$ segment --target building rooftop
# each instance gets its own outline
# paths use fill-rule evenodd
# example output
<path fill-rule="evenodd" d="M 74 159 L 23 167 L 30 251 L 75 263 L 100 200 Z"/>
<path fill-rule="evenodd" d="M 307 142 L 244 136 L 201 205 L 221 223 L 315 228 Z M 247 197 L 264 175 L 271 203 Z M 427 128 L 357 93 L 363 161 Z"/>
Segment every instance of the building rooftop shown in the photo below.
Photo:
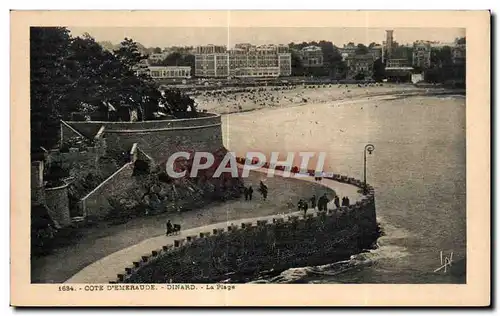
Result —
<path fill-rule="evenodd" d="M 359 60 L 364 60 L 368 59 L 373 60 L 373 55 L 371 54 L 365 54 L 361 55 L 353 55 L 346 58 L 350 59 Z"/>
<path fill-rule="evenodd" d="M 189 66 L 148 66 L 149 69 L 152 70 L 172 69 L 191 69 L 191 67 Z"/>
<path fill-rule="evenodd" d="M 311 51 L 309 52 L 316 51 L 321 51 L 321 47 L 317 46 L 309 46 L 302 48 L 302 51 L 304 52 Z"/>

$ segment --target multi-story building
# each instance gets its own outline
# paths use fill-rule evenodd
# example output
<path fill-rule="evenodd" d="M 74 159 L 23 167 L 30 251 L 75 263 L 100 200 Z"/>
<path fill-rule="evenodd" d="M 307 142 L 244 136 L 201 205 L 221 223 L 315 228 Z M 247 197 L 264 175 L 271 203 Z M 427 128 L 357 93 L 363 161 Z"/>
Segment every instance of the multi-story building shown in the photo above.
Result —
<path fill-rule="evenodd" d="M 466 60 L 466 44 L 455 44 L 452 48 L 452 60 L 453 64 L 460 65 L 461 65 L 465 64 Z"/>
<path fill-rule="evenodd" d="M 338 49 L 344 61 L 348 59 L 350 57 L 356 55 L 356 51 L 358 50 L 358 46 L 352 43 L 347 43 L 349 44 L 344 44 L 343 47 Z M 368 50 L 370 55 L 372 55 L 373 60 L 375 60 L 381 58 L 383 54 L 383 46 L 381 45 L 374 45 L 376 46 L 369 47 Z"/>
<path fill-rule="evenodd" d="M 229 71 L 229 57 L 227 53 L 225 54 L 216 54 L 214 55 L 215 59 L 215 63 L 214 65 L 216 77 L 228 77 L 230 72 Z"/>
<path fill-rule="evenodd" d="M 344 44 L 342 48 L 339 48 L 339 51 L 341 55 L 347 57 L 355 55 L 357 48 L 357 46 L 356 45 L 352 43 L 347 43 L 349 44 Z"/>
<path fill-rule="evenodd" d="M 237 49 L 239 49 L 243 51 L 248 51 L 254 47 L 255 46 L 249 43 L 237 43 L 234 48 Z"/>
<path fill-rule="evenodd" d="M 238 77 L 268 77 L 287 76 L 291 74 L 291 55 L 288 51 L 288 47 L 281 45 L 267 45 L 255 46 L 245 43 L 235 45 L 235 48 L 229 51 L 229 59 L 230 75 Z"/>
<path fill-rule="evenodd" d="M 278 53 L 278 64 L 280 69 L 279 71 L 279 75 L 282 76 L 290 76 L 292 72 L 291 61 L 291 54 L 289 53 Z"/>
<path fill-rule="evenodd" d="M 196 47 L 195 52 L 195 54 L 212 54 L 225 53 L 228 51 L 227 50 L 226 46 L 220 45 L 214 45 L 210 44 L 205 46 L 200 46 Z"/>
<path fill-rule="evenodd" d="M 359 74 L 363 74 L 365 78 L 369 78 L 373 76 L 373 68 L 374 60 L 372 54 L 366 54 L 364 55 L 360 55 L 348 56 L 346 59 L 348 70 L 348 78 L 352 78 Z"/>
<path fill-rule="evenodd" d="M 376 45 L 370 48 L 369 49 L 370 53 L 373 57 L 374 61 L 375 60 L 382 58 L 383 50 L 383 46 L 381 45 Z"/>
<path fill-rule="evenodd" d="M 225 46 L 208 45 L 206 46 L 200 46 L 196 47 L 195 52 L 195 76 L 202 77 L 227 77 L 229 73 L 229 60 L 227 50 Z"/>
<path fill-rule="evenodd" d="M 150 76 L 155 79 L 166 79 L 185 78 L 189 78 L 191 75 L 191 67 L 187 66 L 149 66 L 148 69 Z"/>
<path fill-rule="evenodd" d="M 386 69 L 389 68 L 397 68 L 408 67 L 409 65 L 409 64 L 407 59 L 398 59 L 393 58 L 389 59 L 386 59 Z"/>
<path fill-rule="evenodd" d="M 300 52 L 301 62 L 302 60 L 302 65 L 305 67 L 322 67 L 323 65 L 323 53 L 320 46 L 308 46 L 303 48 Z"/>
<path fill-rule="evenodd" d="M 256 46 L 245 43 L 240 44 L 236 44 L 233 49 L 227 50 L 214 46 L 197 48 L 195 58 L 195 75 L 202 77 L 226 77 L 230 76 L 241 77 L 268 77 L 287 76 L 291 74 L 291 55 L 288 51 L 288 47 L 281 45 L 268 45 Z"/>
<path fill-rule="evenodd" d="M 414 67 L 419 67 L 425 69 L 430 67 L 431 61 L 431 43 L 427 41 L 416 41 L 413 45 L 413 61 L 412 63 Z"/>
<path fill-rule="evenodd" d="M 383 43 L 385 52 L 384 53 L 384 57 L 387 59 L 389 59 L 393 57 L 392 54 L 394 46 L 393 33 L 395 31 L 391 30 L 386 30 L 386 41 Z"/>
<path fill-rule="evenodd" d="M 291 53 L 290 52 L 290 48 L 286 45 L 280 44 L 276 46 L 277 52 L 279 54 Z"/>

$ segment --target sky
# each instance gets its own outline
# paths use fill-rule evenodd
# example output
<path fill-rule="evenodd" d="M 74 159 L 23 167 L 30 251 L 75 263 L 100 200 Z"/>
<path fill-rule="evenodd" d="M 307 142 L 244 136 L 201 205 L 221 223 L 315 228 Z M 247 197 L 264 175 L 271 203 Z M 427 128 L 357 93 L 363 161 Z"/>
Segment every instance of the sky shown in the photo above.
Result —
<path fill-rule="evenodd" d="M 265 44 L 283 44 L 324 40 L 333 42 L 337 47 L 350 42 L 368 44 L 372 42 L 381 43 L 385 40 L 385 28 L 374 28 L 352 27 L 347 28 L 315 27 L 235 27 L 228 28 L 224 27 L 104 27 L 68 27 L 73 36 L 79 36 L 87 32 L 98 41 L 109 41 L 116 45 L 126 37 L 131 38 L 147 47 L 192 46 L 212 44 L 231 47 L 238 43 L 250 43 L 258 45 Z M 417 40 L 441 41 L 446 43 L 453 42 L 455 38 L 465 36 L 465 28 L 394 28 L 394 40 L 401 44 L 412 43 Z"/>

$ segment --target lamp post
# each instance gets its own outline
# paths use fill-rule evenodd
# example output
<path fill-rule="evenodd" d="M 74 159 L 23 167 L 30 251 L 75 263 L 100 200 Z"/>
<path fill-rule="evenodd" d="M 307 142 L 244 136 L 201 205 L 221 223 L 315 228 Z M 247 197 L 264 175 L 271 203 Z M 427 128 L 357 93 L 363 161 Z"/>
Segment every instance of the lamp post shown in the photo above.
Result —
<path fill-rule="evenodd" d="M 371 156 L 371 154 L 374 150 L 374 145 L 370 144 L 367 144 L 364 148 L 364 175 L 363 190 L 363 194 L 365 194 L 367 193 L 366 172 L 366 152 L 368 152 Z"/>

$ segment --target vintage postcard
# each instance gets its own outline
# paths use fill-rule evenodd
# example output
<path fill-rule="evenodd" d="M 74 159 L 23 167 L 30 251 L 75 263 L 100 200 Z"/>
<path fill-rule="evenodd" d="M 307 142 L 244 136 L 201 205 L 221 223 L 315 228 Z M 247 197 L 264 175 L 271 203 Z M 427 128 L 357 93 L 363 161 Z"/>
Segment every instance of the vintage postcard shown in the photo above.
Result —
<path fill-rule="evenodd" d="M 11 304 L 15 306 L 489 306 L 490 298 L 490 12 L 481 11 L 11 11 L 11 171 Z"/>

